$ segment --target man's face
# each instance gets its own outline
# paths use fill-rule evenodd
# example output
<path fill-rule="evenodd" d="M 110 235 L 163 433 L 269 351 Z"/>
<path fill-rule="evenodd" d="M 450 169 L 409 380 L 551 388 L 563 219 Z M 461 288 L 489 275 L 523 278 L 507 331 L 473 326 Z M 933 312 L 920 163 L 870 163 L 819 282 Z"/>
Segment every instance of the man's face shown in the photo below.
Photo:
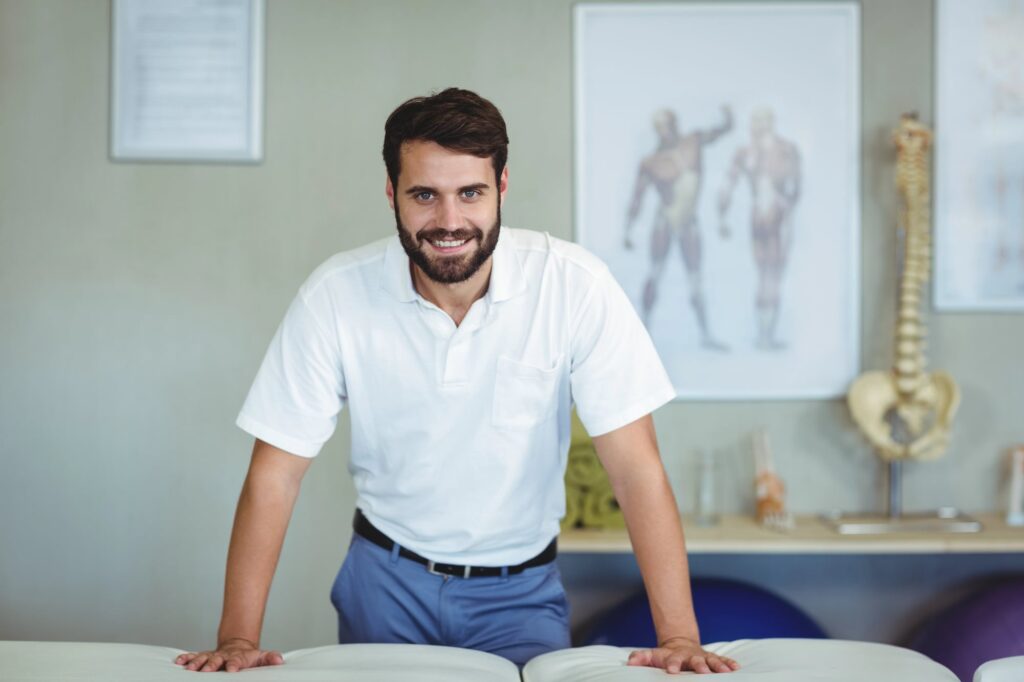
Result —
<path fill-rule="evenodd" d="M 400 240 L 411 261 L 429 278 L 438 283 L 451 284 L 465 281 L 478 271 L 492 254 L 497 243 L 500 226 L 500 205 L 507 187 L 507 169 L 502 172 L 499 188 L 495 186 L 495 175 L 491 160 L 449 150 L 433 142 L 414 141 L 403 144 L 401 151 L 401 167 L 397 188 L 388 180 L 385 192 L 395 213 Z"/>

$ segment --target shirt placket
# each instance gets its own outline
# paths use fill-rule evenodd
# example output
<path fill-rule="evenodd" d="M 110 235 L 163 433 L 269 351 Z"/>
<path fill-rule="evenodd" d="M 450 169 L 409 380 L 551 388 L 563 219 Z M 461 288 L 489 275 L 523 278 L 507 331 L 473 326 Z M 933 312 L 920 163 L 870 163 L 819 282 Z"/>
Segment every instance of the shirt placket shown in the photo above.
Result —
<path fill-rule="evenodd" d="M 469 383 L 472 366 L 471 350 L 474 337 L 483 325 L 488 313 L 490 306 L 486 297 L 474 302 L 460 326 L 455 331 L 448 341 L 442 376 L 442 386 L 449 387 L 463 385 Z"/>
<path fill-rule="evenodd" d="M 421 299 L 421 312 L 426 316 L 426 322 L 435 335 L 435 365 L 438 382 L 441 388 L 451 388 L 464 385 L 469 382 L 471 369 L 471 344 L 474 336 L 486 320 L 490 309 L 490 304 L 486 297 L 474 302 L 460 326 L 456 326 L 448 314 L 432 303 Z"/>

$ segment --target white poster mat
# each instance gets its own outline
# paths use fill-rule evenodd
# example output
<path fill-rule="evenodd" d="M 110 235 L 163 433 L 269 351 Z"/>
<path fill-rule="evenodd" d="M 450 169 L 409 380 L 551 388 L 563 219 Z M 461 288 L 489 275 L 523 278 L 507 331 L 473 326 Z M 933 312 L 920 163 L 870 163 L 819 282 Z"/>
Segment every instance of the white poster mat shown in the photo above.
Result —
<path fill-rule="evenodd" d="M 113 14 L 111 156 L 117 160 L 158 160 L 255 162 L 262 158 L 263 0 L 113 0 Z"/>
<path fill-rule="evenodd" d="M 578 5 L 575 11 L 576 239 L 608 264 L 644 319 L 681 399 L 822 398 L 843 395 L 859 370 L 859 16 L 857 4 L 724 4 Z M 660 146 L 653 119 L 659 111 L 672 111 L 680 134 L 713 130 L 725 122 L 724 106 L 732 110 L 732 129 L 702 146 L 695 224 L 700 235 L 699 280 L 709 333 L 729 351 L 710 350 L 702 341 L 678 224 L 665 248 L 655 236 L 657 222 L 672 212 L 671 199 L 649 184 L 632 228 L 633 249 L 624 248 L 626 219 L 643 160 L 652 156 Z M 796 150 L 799 160 L 797 200 L 787 218 L 792 237 L 779 287 L 772 343 L 764 343 L 764 316 L 755 303 L 766 295 L 754 254 L 753 200 L 769 205 L 777 196 L 769 176 L 753 169 L 752 121 L 768 111 L 778 140 Z M 731 229 L 730 239 L 721 238 L 718 204 L 732 168 L 747 149 L 742 174 L 731 191 L 725 221 Z M 663 252 L 664 258 L 653 305 L 645 306 L 644 291 Z"/>
<path fill-rule="evenodd" d="M 936 308 L 950 310 L 1024 310 L 1024 0 L 939 0 L 937 7 L 936 38 L 935 237 L 936 247 L 934 295 Z"/>

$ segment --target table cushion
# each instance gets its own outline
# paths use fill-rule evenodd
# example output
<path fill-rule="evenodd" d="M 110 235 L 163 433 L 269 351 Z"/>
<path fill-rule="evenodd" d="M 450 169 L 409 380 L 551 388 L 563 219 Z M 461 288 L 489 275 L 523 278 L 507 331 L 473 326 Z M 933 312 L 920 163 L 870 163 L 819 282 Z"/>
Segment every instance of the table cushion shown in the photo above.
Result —
<path fill-rule="evenodd" d="M 973 682 L 1021 682 L 1024 678 L 1024 656 L 1015 656 L 989 661 L 978 667 L 973 677 Z"/>
<path fill-rule="evenodd" d="M 412 680 L 427 682 L 451 682 L 459 680 L 486 682 L 513 682 L 519 679 L 517 666 L 494 655 L 458 648 L 404 644 L 360 644 L 356 645 L 335 645 L 284 652 L 285 664 L 247 670 L 232 675 L 231 680 L 249 681 L 312 682 L 405 682 Z M 189 679 L 203 679 L 212 674 L 216 680 L 229 673 L 199 673 L 185 670 L 172 662 L 183 650 L 173 648 L 133 644 L 33 642 L 1 641 L 0 646 L 0 681 L 106 681 L 159 682 Z"/>
<path fill-rule="evenodd" d="M 767 682 L 960 682 L 948 669 L 917 652 L 885 644 L 836 640 L 801 639 L 760 639 L 708 644 L 705 649 L 737 660 L 742 665 L 741 669 L 722 677 L 722 681 Z M 524 682 L 638 682 L 667 679 L 662 670 L 625 666 L 632 648 L 592 646 L 549 653 L 528 663 L 523 672 Z M 718 677 L 701 677 L 707 681 Z M 694 673 L 683 673 L 687 678 Z"/>
<path fill-rule="evenodd" d="M 232 679 L 290 682 L 459 682 L 515 682 L 521 678 L 516 666 L 494 655 L 457 648 L 396 644 L 331 645 L 286 652 L 284 665 L 247 670 Z M 735 658 L 744 667 L 723 679 L 756 682 L 958 682 L 949 670 L 916 652 L 889 645 L 835 640 L 790 639 L 743 640 L 707 645 L 710 650 Z M 182 651 L 174 648 L 132 644 L 35 642 L 0 642 L 0 681 L 107 681 L 160 682 L 228 674 L 195 673 L 174 665 L 173 660 Z M 667 679 L 662 670 L 625 666 L 631 648 L 591 646 L 549 653 L 528 663 L 523 672 L 524 682 L 627 682 Z"/>

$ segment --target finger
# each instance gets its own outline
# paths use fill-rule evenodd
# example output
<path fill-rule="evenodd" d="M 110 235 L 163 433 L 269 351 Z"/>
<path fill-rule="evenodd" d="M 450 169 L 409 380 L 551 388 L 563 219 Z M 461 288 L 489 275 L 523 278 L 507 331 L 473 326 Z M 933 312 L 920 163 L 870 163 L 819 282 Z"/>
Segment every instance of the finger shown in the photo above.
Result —
<path fill-rule="evenodd" d="M 686 658 L 682 655 L 673 654 L 664 660 L 664 668 L 668 673 L 673 674 L 679 673 L 683 668 L 683 663 Z"/>
<path fill-rule="evenodd" d="M 700 655 L 694 655 L 690 657 L 689 662 L 690 669 L 698 673 L 710 673 L 711 671 L 707 664 L 705 657 Z"/>
<path fill-rule="evenodd" d="M 733 659 L 724 657 L 722 657 L 723 659 L 732 670 L 737 670 L 741 667 L 739 663 Z"/>
<path fill-rule="evenodd" d="M 261 652 L 256 664 L 258 666 L 264 666 L 279 665 L 285 663 L 281 653 L 277 651 L 267 651 L 265 652 Z"/>
<path fill-rule="evenodd" d="M 204 652 L 199 654 L 198 654 L 186 665 L 186 669 L 191 670 L 196 670 L 200 668 L 206 661 L 209 657 L 209 652 Z"/>
<path fill-rule="evenodd" d="M 187 652 L 181 654 L 175 658 L 174 663 L 178 665 L 182 665 L 186 664 L 193 659 L 197 655 L 193 652 Z"/>
<path fill-rule="evenodd" d="M 729 672 L 733 669 L 727 664 L 727 659 L 713 655 L 709 655 L 707 658 L 707 662 L 710 668 L 715 672 Z"/>
<path fill-rule="evenodd" d="M 207 662 L 200 670 L 200 672 L 213 672 L 219 670 L 224 660 L 223 656 L 216 653 L 210 657 Z"/>
<path fill-rule="evenodd" d="M 631 666 L 648 666 L 652 665 L 653 655 L 650 650 L 640 650 L 631 652 L 628 658 L 627 664 Z"/>
<path fill-rule="evenodd" d="M 233 672 L 237 672 L 247 667 L 244 660 L 241 657 L 233 656 L 226 659 L 225 666 L 225 670 L 230 673 Z"/>

